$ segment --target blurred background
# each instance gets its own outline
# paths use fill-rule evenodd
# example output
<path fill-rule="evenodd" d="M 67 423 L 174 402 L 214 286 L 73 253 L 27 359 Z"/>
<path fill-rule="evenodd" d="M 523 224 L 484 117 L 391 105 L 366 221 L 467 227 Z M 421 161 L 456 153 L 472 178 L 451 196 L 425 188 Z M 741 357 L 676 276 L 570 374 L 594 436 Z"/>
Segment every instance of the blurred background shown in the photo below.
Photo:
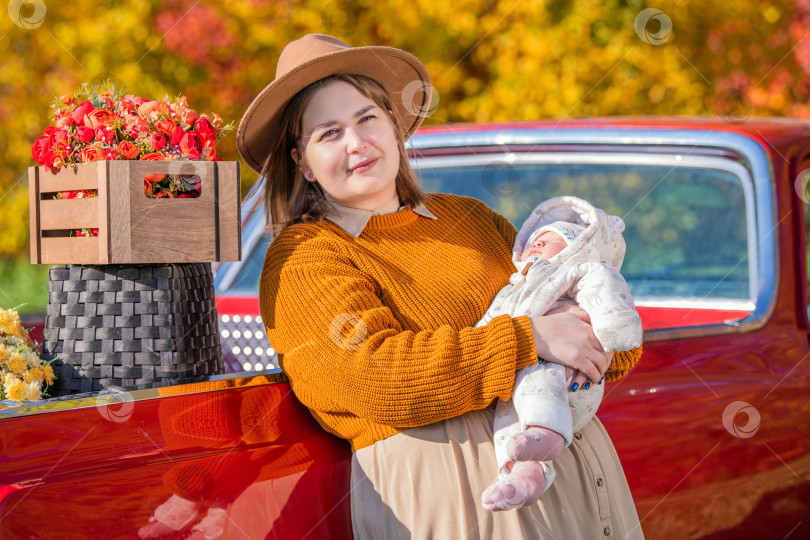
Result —
<path fill-rule="evenodd" d="M 0 307 L 23 305 L 21 312 L 43 312 L 47 302 L 47 266 L 29 264 L 27 167 L 34 165 L 30 146 L 50 122 L 52 99 L 106 79 L 124 86 L 128 92 L 151 100 L 186 94 L 190 106 L 200 112 L 216 112 L 227 122 L 238 122 L 252 98 L 273 79 L 277 58 L 285 43 L 311 32 L 332 34 L 353 46 L 384 45 L 405 49 L 423 60 L 433 77 L 435 109 L 424 125 L 452 122 L 478 122 L 614 115 L 715 115 L 734 123 L 754 115 L 810 117 L 810 0 L 747 1 L 665 0 L 652 3 L 633 0 L 260 0 L 75 0 L 68 2 L 10 0 L 7 14 L 0 15 Z M 216 147 L 224 160 L 239 160 L 233 133 Z M 242 165 L 244 194 L 258 178 Z"/>

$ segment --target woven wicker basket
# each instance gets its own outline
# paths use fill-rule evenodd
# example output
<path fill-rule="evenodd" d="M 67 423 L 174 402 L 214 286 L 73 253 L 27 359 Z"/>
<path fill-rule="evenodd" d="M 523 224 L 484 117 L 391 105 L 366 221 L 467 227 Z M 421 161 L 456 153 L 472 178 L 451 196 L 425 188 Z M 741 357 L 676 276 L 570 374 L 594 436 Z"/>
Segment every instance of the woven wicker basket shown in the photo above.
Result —
<path fill-rule="evenodd" d="M 224 368 L 219 339 L 211 265 L 202 264 L 55 266 L 50 269 L 49 301 L 44 332 L 43 359 L 57 358 L 53 364 L 57 380 L 48 390 L 51 396 L 97 391 L 112 385 L 131 388 L 162 386 L 165 381 L 175 381 L 223 373 Z"/>

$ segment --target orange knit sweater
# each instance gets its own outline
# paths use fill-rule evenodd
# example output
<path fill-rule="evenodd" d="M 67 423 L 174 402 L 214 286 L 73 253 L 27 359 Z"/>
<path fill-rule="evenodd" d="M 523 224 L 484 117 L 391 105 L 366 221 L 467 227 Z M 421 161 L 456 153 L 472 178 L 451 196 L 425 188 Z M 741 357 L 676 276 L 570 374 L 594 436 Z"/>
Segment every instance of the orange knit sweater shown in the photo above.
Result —
<path fill-rule="evenodd" d="M 349 440 L 354 451 L 415 426 L 425 425 L 489 406 L 495 398 L 510 399 L 516 370 L 537 361 L 529 318 L 501 315 L 482 328 L 473 328 L 515 269 L 510 255 L 517 232 L 508 220 L 474 198 L 432 193 L 425 204 L 438 220 L 420 216 L 409 209 L 372 217 L 360 237 L 355 239 L 330 221 L 291 225 L 272 241 L 262 271 L 260 290 L 261 313 L 269 339 L 296 395 L 326 430 Z M 627 372 L 640 357 L 640 348 L 626 353 L 616 353 L 605 380 L 614 380 Z"/>

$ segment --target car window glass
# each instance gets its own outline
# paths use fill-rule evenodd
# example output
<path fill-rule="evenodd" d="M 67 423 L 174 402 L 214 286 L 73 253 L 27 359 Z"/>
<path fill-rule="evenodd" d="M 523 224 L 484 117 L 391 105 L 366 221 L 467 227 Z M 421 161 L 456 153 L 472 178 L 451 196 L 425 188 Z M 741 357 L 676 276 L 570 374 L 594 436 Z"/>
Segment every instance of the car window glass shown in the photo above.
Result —
<path fill-rule="evenodd" d="M 608 213 L 622 217 L 627 225 L 624 234 L 627 250 L 622 272 L 637 302 L 646 298 L 683 299 L 723 299 L 742 300 L 750 298 L 747 222 L 745 193 L 740 178 L 728 171 L 700 168 L 659 166 L 586 164 L 524 164 L 516 165 L 496 164 L 488 167 L 474 168 L 465 166 L 425 169 L 420 171 L 423 184 L 428 190 L 474 196 L 508 218 L 518 228 L 537 204 L 557 195 L 572 195 L 588 200 Z"/>

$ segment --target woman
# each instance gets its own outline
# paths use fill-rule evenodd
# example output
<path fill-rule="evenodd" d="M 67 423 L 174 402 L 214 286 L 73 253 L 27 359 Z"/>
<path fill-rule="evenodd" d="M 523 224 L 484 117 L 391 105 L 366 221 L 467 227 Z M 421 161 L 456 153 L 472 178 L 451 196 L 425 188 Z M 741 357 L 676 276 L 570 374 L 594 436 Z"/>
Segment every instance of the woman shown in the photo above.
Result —
<path fill-rule="evenodd" d="M 412 88 L 429 88 L 429 77 L 423 64 L 406 52 L 385 47 L 351 47 L 327 35 L 310 35 L 288 44 L 280 56 L 275 80 L 251 103 L 238 128 L 237 143 L 244 160 L 267 179 L 264 200 L 276 234 L 265 259 L 260 288 L 262 318 L 295 394 L 326 430 L 352 442 L 352 519 L 356 538 L 550 538 L 641 537 L 640 526 L 620 464 L 601 422 L 592 420 L 558 459 L 558 480 L 536 505 L 515 511 L 494 513 L 481 510 L 478 500 L 491 479 L 495 459 L 492 442 L 493 400 L 510 398 L 516 370 L 545 358 L 579 371 L 579 381 L 612 380 L 624 374 L 638 358 L 639 350 L 616 354 L 612 365 L 587 324 L 569 312 L 537 317 L 497 317 L 484 327 L 472 328 L 514 270 L 510 253 L 517 231 L 507 220 L 474 198 L 425 193 L 418 187 L 402 145 L 420 123 L 430 103 L 414 103 Z"/>

